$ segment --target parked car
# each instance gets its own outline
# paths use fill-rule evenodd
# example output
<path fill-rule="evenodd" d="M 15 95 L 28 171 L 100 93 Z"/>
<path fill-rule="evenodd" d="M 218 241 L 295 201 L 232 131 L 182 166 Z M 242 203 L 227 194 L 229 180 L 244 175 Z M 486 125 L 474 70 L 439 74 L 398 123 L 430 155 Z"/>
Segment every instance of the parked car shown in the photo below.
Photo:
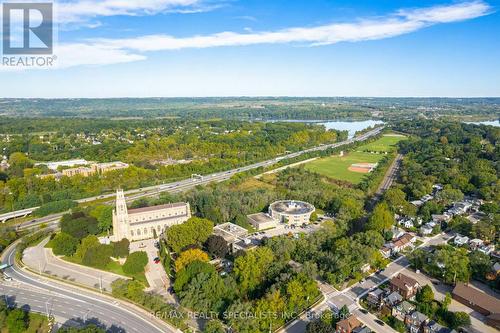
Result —
<path fill-rule="evenodd" d="M 159 257 L 154 258 L 153 260 L 155 264 L 159 264 L 161 261 Z"/>

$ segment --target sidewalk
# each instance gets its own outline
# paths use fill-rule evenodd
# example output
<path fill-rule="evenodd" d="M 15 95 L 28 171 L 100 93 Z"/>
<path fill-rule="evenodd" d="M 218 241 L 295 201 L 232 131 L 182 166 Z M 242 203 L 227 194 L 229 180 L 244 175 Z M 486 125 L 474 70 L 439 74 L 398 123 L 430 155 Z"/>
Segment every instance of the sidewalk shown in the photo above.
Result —
<path fill-rule="evenodd" d="M 47 243 L 49 239 L 47 238 L 35 247 L 31 247 L 26 249 L 23 256 L 23 263 L 35 272 L 40 272 L 83 285 L 87 287 L 94 288 L 100 290 L 111 292 L 111 283 L 120 278 L 128 278 L 123 276 L 108 272 L 68 262 L 61 259 L 54 255 L 51 250 L 44 247 Z"/>

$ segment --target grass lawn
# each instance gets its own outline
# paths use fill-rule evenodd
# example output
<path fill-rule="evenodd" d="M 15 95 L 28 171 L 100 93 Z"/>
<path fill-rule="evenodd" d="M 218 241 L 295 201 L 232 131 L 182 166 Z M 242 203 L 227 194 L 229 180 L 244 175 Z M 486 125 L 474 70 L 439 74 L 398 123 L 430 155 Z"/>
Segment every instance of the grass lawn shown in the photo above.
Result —
<path fill-rule="evenodd" d="M 354 163 L 376 163 L 382 159 L 385 155 L 379 154 L 374 154 L 363 152 L 347 152 L 343 157 L 333 156 L 316 160 L 306 164 L 305 169 L 312 172 L 315 172 L 333 179 L 350 182 L 350 183 L 357 184 L 368 174 L 349 171 L 348 168 Z"/>
<path fill-rule="evenodd" d="M 29 316 L 29 324 L 28 328 L 24 331 L 22 332 L 27 333 L 49 333 L 48 320 L 46 316 L 38 313 L 30 312 L 28 316 Z M 5 328 L 0 328 L 0 333 L 8 333 L 9 331 Z M 0 327 L 2 323 L 1 322 Z"/>
<path fill-rule="evenodd" d="M 119 275 L 126 276 L 133 278 L 138 281 L 142 283 L 147 287 L 149 287 L 146 277 L 144 272 L 132 275 L 124 273 L 122 267 L 118 262 L 112 261 L 107 265 L 107 266 L 105 270 Z"/>
<path fill-rule="evenodd" d="M 402 136 L 385 135 L 373 142 L 368 143 L 359 147 L 358 150 L 361 151 L 365 151 L 386 152 L 390 152 L 392 151 L 396 148 L 396 144 L 400 141 L 406 138 Z"/>

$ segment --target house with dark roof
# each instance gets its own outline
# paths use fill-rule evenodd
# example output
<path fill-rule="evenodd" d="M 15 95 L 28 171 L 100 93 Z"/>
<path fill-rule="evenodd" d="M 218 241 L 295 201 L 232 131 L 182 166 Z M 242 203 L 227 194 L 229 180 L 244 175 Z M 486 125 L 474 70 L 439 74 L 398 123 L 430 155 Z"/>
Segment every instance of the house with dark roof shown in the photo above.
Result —
<path fill-rule="evenodd" d="M 414 279 L 406 275 L 400 273 L 396 276 L 390 280 L 390 287 L 391 291 L 396 291 L 402 295 L 404 299 L 412 299 L 416 294 L 420 287 L 419 282 Z"/>
<path fill-rule="evenodd" d="M 425 315 L 422 313 L 418 311 L 414 311 L 410 314 L 409 314 L 405 317 L 405 321 L 404 321 L 410 333 L 420 333 L 421 330 L 424 325 L 428 322 L 429 318 Z"/>
<path fill-rule="evenodd" d="M 443 326 L 437 323 L 437 322 L 433 320 L 423 325 L 423 333 L 458 333 L 453 329 L 451 329 Z"/>
<path fill-rule="evenodd" d="M 371 306 L 375 308 L 379 308 L 382 304 L 383 297 L 384 295 L 384 291 L 378 288 L 376 288 L 368 293 L 367 296 L 367 303 Z"/>
<path fill-rule="evenodd" d="M 392 307 L 392 316 L 393 316 L 402 321 L 404 321 L 406 316 L 410 314 L 414 311 L 416 307 L 412 304 L 406 301 L 404 301 Z"/>

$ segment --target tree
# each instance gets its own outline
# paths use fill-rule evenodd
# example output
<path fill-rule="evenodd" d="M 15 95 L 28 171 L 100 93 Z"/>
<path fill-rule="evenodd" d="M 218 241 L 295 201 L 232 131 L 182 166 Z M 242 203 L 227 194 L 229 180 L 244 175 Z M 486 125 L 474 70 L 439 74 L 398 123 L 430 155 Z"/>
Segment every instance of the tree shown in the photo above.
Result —
<path fill-rule="evenodd" d="M 98 238 L 94 235 L 89 235 L 81 240 L 81 242 L 76 251 L 74 255 L 74 259 L 79 262 L 82 262 L 84 257 L 85 257 L 87 251 L 91 248 L 96 247 L 100 245 Z"/>
<path fill-rule="evenodd" d="M 178 293 L 183 290 L 190 282 L 194 277 L 202 273 L 211 274 L 215 272 L 215 267 L 207 263 L 199 261 L 194 261 L 187 265 L 183 269 L 176 273 L 176 277 L 174 285 L 174 289 L 176 293 Z"/>
<path fill-rule="evenodd" d="M 54 254 L 57 255 L 71 256 L 75 253 L 76 249 L 79 244 L 79 240 L 75 238 L 70 235 L 63 232 L 60 232 L 51 240 L 52 248 Z"/>
<path fill-rule="evenodd" d="M 222 323 L 218 320 L 210 320 L 205 326 L 203 332 L 204 333 L 226 333 L 226 332 Z"/>
<path fill-rule="evenodd" d="M 434 293 L 432 289 L 429 285 L 425 285 L 417 292 L 416 297 L 417 301 L 421 303 L 429 303 L 433 301 L 434 301 Z"/>
<path fill-rule="evenodd" d="M 208 238 L 212 234 L 214 225 L 212 221 L 203 218 L 192 217 L 189 220 L 182 224 L 172 226 L 167 231 L 166 235 L 168 244 L 174 252 L 179 252 L 188 246 L 193 245 L 201 246 Z"/>
<path fill-rule="evenodd" d="M 491 262 L 489 256 L 479 251 L 474 251 L 469 254 L 469 259 L 471 271 L 472 275 L 480 279 L 483 279 L 487 273 L 491 272 Z"/>
<path fill-rule="evenodd" d="M 142 251 L 137 251 L 139 252 L 134 252 L 130 254 L 127 258 L 127 259 L 123 266 L 123 271 L 127 274 L 136 274 L 144 271 L 144 269 L 148 262 L 148 257 L 146 252 Z"/>
<path fill-rule="evenodd" d="M 206 244 L 206 248 L 208 252 L 209 253 L 213 256 L 221 258 L 223 258 L 227 255 L 229 251 L 228 244 L 222 236 L 218 235 L 211 235 L 207 240 Z"/>
<path fill-rule="evenodd" d="M 201 273 L 195 276 L 183 291 L 179 293 L 182 305 L 184 306 L 203 313 L 211 313 L 209 312 L 221 313 L 230 303 L 233 298 L 236 289 L 234 285 L 228 278 L 224 280 L 215 272 L 210 273 Z"/>
<path fill-rule="evenodd" d="M 271 250 L 265 246 L 252 251 L 250 251 L 239 257 L 235 261 L 233 271 L 237 281 L 241 289 L 244 294 L 253 292 L 264 279 L 268 269 L 274 260 L 274 256 Z"/>
<path fill-rule="evenodd" d="M 116 258 L 126 258 L 129 254 L 129 249 L 130 243 L 128 239 L 125 238 L 117 242 L 112 243 L 113 245 L 113 257 Z"/>
<path fill-rule="evenodd" d="M 78 239 L 82 239 L 89 235 L 95 235 L 99 232 L 97 220 L 93 217 L 86 216 L 82 213 L 75 213 L 73 214 L 68 214 L 63 216 L 60 223 L 61 231 L 66 233 Z"/>
<path fill-rule="evenodd" d="M 112 225 L 112 210 L 113 210 L 112 206 L 106 205 L 99 205 L 94 208 L 94 209 L 90 211 L 89 215 L 95 218 L 98 222 L 98 226 L 100 231 L 102 232 L 111 229 Z"/>
<path fill-rule="evenodd" d="M 186 266 L 192 262 L 196 261 L 207 262 L 209 261 L 209 257 L 208 254 L 201 250 L 196 248 L 194 249 L 189 249 L 185 251 L 182 252 L 175 262 L 175 268 L 176 272 L 178 272 L 184 268 Z"/>
<path fill-rule="evenodd" d="M 350 316 L 350 312 L 347 306 L 345 305 L 343 305 L 339 311 L 339 318 L 341 319 L 345 319 L 349 317 Z"/>
<path fill-rule="evenodd" d="M 85 265 L 89 266 L 103 269 L 111 262 L 110 258 L 113 252 L 113 247 L 110 245 L 99 244 L 99 245 L 92 247 L 88 248 L 83 258 L 82 263 Z"/>
<path fill-rule="evenodd" d="M 447 321 L 450 327 L 450 328 L 455 329 L 462 327 L 470 326 L 471 322 L 470 317 L 467 313 L 463 312 L 448 312 L 448 319 Z"/>
<path fill-rule="evenodd" d="M 390 229 L 394 224 L 394 216 L 391 212 L 387 204 L 385 203 L 379 203 L 374 209 L 367 226 L 369 230 L 374 230 L 380 232 Z"/>
<path fill-rule="evenodd" d="M 11 310 L 8 314 L 6 320 L 6 325 L 10 333 L 21 333 L 25 331 L 28 327 L 28 317 L 26 312 L 21 309 L 17 308 L 18 309 Z"/>
<path fill-rule="evenodd" d="M 309 322 L 306 327 L 306 333 L 335 333 L 335 330 L 331 324 L 326 323 L 321 320 L 315 320 Z"/>
<path fill-rule="evenodd" d="M 19 152 L 15 152 L 10 155 L 9 160 L 9 164 L 10 166 L 8 170 L 10 174 L 11 174 L 17 177 L 22 177 L 24 173 L 24 169 L 33 167 L 33 163 L 26 155 L 26 154 Z"/>

